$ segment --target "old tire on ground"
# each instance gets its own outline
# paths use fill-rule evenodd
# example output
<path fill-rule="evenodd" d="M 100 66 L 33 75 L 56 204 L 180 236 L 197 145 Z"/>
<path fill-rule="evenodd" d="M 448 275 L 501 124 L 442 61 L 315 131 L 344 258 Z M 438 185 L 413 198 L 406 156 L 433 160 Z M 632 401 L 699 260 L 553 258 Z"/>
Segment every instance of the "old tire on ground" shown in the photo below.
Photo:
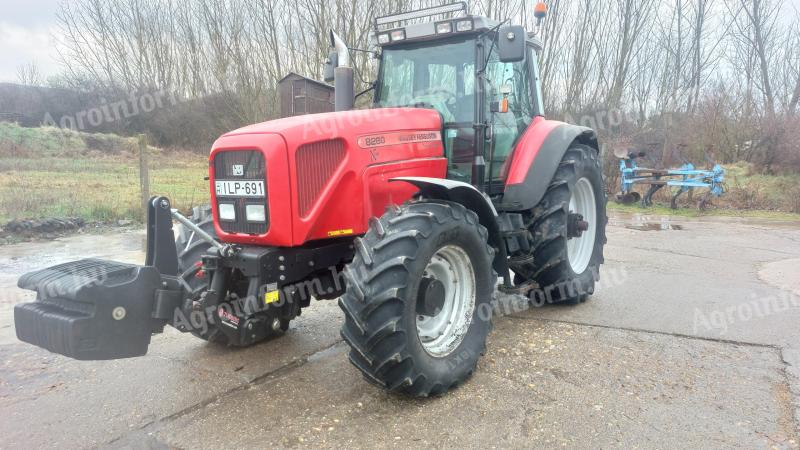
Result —
<path fill-rule="evenodd" d="M 491 328 L 491 299 L 496 277 L 491 266 L 494 250 L 487 245 L 487 230 L 479 224 L 475 213 L 456 203 L 442 202 L 413 202 L 400 207 L 390 207 L 380 219 L 372 218 L 367 235 L 355 241 L 355 258 L 345 271 L 347 290 L 338 303 L 346 315 L 341 335 L 351 348 L 348 358 L 369 381 L 391 391 L 417 396 L 439 395 L 460 384 L 472 374 L 479 358 L 485 351 L 485 340 Z"/>
<path fill-rule="evenodd" d="M 546 302 L 566 302 L 574 304 L 584 301 L 593 293 L 599 266 L 604 262 L 603 249 L 606 239 L 605 231 L 607 222 L 606 208 L 607 196 L 602 175 L 601 165 L 597 151 L 587 145 L 573 144 L 565 154 L 543 198 L 533 210 L 528 225 L 533 240 L 531 244 L 533 260 L 525 274 L 517 279 L 534 279 L 541 289 L 531 291 L 532 301 L 539 303 Z M 575 219 L 575 214 L 580 214 L 588 227 L 577 236 L 570 224 L 570 215 Z"/>

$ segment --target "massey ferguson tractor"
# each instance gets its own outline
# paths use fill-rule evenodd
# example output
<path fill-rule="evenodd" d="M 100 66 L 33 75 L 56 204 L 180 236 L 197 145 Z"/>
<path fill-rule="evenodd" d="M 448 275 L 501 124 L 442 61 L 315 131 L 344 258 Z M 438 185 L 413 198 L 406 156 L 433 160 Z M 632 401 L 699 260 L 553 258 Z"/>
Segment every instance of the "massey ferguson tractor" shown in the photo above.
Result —
<path fill-rule="evenodd" d="M 542 43 L 523 28 L 469 14 L 462 2 L 374 19 L 374 40 L 380 54 L 372 108 L 356 110 L 349 47 L 331 32 L 333 49 L 325 70 L 335 85 L 335 112 L 291 117 L 249 126 L 223 135 L 213 145 L 209 156 L 210 213 L 197 208 L 190 219 L 175 211 L 166 197 L 154 197 L 148 205 L 147 254 L 144 266 L 94 259 L 66 263 L 21 276 L 18 287 L 37 291 L 36 301 L 15 306 L 15 325 L 18 339 L 78 360 L 105 360 L 145 355 L 153 335 L 169 325 L 200 338 L 230 346 L 248 346 L 281 334 L 312 300 L 337 299 L 345 318 L 340 334 L 350 347 L 349 359 L 369 381 L 388 390 L 416 396 L 438 395 L 465 381 L 475 370 L 491 327 L 494 290 L 529 295 L 533 301 L 580 303 L 592 294 L 605 243 L 606 199 L 596 135 L 591 129 L 545 119 L 537 57 Z M 173 232 L 173 220 L 181 223 L 177 237 Z M 544 15 L 543 5 L 536 7 L 537 18 Z"/>

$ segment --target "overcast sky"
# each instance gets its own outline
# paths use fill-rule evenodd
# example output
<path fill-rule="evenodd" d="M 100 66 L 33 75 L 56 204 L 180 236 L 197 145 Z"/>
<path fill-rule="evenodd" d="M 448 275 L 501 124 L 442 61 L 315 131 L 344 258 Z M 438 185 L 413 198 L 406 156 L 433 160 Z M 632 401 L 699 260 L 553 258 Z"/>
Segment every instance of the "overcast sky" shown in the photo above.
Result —
<path fill-rule="evenodd" d="M 0 82 L 6 81 L 17 82 L 17 70 L 21 65 L 34 62 L 45 77 L 56 74 L 60 71 L 57 61 L 57 54 L 54 47 L 53 38 L 57 31 L 56 26 L 56 12 L 60 3 L 65 0 L 0 0 Z M 800 0 L 786 0 L 787 6 L 800 9 Z"/>
<path fill-rule="evenodd" d="M 56 13 L 58 6 L 62 0 L 0 0 L 0 81 L 17 81 L 17 68 L 25 63 L 35 62 L 43 74 L 50 75 L 59 72 L 52 36 L 55 32 Z"/>

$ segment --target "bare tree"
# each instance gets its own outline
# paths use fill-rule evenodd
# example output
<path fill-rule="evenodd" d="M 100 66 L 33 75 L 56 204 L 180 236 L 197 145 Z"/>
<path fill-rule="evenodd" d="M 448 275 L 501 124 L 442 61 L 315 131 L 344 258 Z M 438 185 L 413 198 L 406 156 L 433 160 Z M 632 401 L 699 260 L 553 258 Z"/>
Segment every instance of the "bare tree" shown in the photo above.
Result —
<path fill-rule="evenodd" d="M 21 65 L 17 68 L 17 79 L 20 85 L 39 86 L 43 84 L 43 79 L 36 62 L 29 62 L 29 63 Z"/>
<path fill-rule="evenodd" d="M 601 133 L 633 133 L 637 136 L 657 136 L 665 151 L 690 137 L 696 141 L 693 148 L 724 147 L 725 159 L 759 159 L 770 166 L 785 145 L 785 130 L 800 104 L 800 21 L 779 20 L 790 13 L 782 0 L 548 0 L 549 14 L 538 34 L 544 45 L 539 57 L 546 110 L 553 114 L 579 115 L 599 110 L 630 111 L 637 120 L 618 130 L 602 129 Z M 277 114 L 276 82 L 290 71 L 318 79 L 322 76 L 322 64 L 329 50 L 329 30 L 334 29 L 354 48 L 368 50 L 374 16 L 446 3 L 441 0 L 77 0 L 63 4 L 58 16 L 62 39 L 59 49 L 65 72 L 63 78 L 78 88 L 121 93 L 167 90 L 192 101 L 193 122 L 218 131 L 273 117 Z M 470 4 L 472 12 L 537 29 L 530 2 L 521 0 L 476 0 Z M 376 60 L 368 53 L 355 49 L 351 55 L 359 89 L 366 89 L 375 76 Z"/>
<path fill-rule="evenodd" d="M 777 153 L 779 143 L 783 136 L 783 131 L 776 115 L 775 78 L 776 72 L 772 70 L 780 53 L 780 43 L 785 40 L 778 20 L 783 4 L 782 0 L 730 0 L 727 4 L 728 9 L 734 18 L 734 26 L 733 41 L 740 53 L 746 54 L 750 63 L 747 67 L 748 75 L 752 81 L 752 85 L 761 93 L 760 109 L 760 128 L 761 138 L 752 146 L 760 155 L 760 163 L 770 172 Z M 757 108 L 753 112 L 759 112 Z"/>

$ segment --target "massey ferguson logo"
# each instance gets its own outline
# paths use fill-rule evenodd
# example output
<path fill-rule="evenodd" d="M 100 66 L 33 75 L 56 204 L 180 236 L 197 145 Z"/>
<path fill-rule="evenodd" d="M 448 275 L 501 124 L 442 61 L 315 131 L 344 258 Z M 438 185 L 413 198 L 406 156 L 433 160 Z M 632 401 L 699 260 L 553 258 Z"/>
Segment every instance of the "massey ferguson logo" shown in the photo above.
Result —
<path fill-rule="evenodd" d="M 243 176 L 244 174 L 244 167 L 245 166 L 236 164 L 237 165 L 232 165 L 232 175 L 235 176 Z"/>

